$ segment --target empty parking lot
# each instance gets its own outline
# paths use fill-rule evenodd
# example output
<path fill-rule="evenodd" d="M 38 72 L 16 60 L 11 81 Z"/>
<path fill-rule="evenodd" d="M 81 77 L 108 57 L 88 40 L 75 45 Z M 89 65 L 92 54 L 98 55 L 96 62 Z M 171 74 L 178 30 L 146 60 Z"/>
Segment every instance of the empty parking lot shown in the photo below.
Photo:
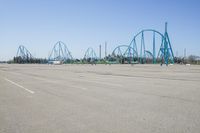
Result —
<path fill-rule="evenodd" d="M 25 64 L 21 65 L 5 64 L 0 64 L 0 133 L 131 133 L 135 132 L 140 133 L 200 133 L 200 66 L 172 65 L 174 66 L 146 65 L 74 65 L 33 65 Z"/>

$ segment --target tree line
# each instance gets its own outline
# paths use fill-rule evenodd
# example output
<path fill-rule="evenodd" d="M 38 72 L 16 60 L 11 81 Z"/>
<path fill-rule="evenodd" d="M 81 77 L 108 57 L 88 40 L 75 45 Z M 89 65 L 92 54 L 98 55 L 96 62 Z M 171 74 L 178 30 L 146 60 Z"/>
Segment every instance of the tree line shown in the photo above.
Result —
<path fill-rule="evenodd" d="M 48 60 L 44 58 L 45 59 L 41 58 L 24 58 L 20 56 L 16 57 L 14 57 L 12 61 L 11 59 L 8 63 L 24 64 L 47 64 L 48 62 Z"/>
<path fill-rule="evenodd" d="M 118 56 L 114 57 L 110 55 L 108 55 L 108 56 L 102 59 L 97 59 L 93 60 L 89 58 L 90 59 L 82 59 L 68 60 L 62 63 L 84 63 L 82 64 L 89 63 L 100 63 L 100 64 L 108 62 L 115 62 L 121 64 L 129 64 L 131 60 L 135 62 L 140 62 L 140 59 L 136 58 L 132 59 L 125 57 L 120 57 Z M 30 57 L 25 58 L 18 56 L 19 57 L 14 57 L 13 60 L 10 60 L 6 62 L 8 63 L 25 64 L 45 64 L 49 63 L 47 58 L 28 58 Z M 199 56 L 191 55 L 186 58 L 180 57 L 175 57 L 174 59 L 174 63 L 177 64 L 199 64 L 200 66 L 200 58 Z M 146 58 L 145 63 L 150 64 L 151 64 L 153 60 L 150 58 Z M 160 63 L 160 60 L 155 61 L 158 63 Z M 4 63 L 2 62 L 0 62 L 0 63 Z"/>

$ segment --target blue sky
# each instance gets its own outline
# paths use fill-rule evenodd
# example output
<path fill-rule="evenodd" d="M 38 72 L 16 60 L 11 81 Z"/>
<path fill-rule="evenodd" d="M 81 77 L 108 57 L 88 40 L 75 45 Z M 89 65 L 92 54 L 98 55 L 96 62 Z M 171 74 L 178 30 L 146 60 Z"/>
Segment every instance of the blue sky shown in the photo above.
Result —
<path fill-rule="evenodd" d="M 93 47 L 98 52 L 98 47 L 101 43 L 103 45 L 106 40 L 108 44 L 108 52 L 111 52 L 117 45 L 124 44 L 129 44 L 134 35 L 143 29 L 150 28 L 155 29 L 163 33 L 164 31 L 164 23 L 168 21 L 168 31 L 174 51 L 175 55 L 178 53 L 179 57 L 183 55 L 184 48 L 187 48 L 187 55 L 191 54 L 200 55 L 200 36 L 199 32 L 200 26 L 200 0 L 0 0 L 0 60 L 6 60 L 11 59 L 15 56 L 19 45 L 23 45 L 36 57 L 45 57 L 47 58 L 54 44 L 59 40 L 66 43 L 67 47 L 72 53 L 73 57 L 77 58 L 81 58 L 88 47 Z"/>

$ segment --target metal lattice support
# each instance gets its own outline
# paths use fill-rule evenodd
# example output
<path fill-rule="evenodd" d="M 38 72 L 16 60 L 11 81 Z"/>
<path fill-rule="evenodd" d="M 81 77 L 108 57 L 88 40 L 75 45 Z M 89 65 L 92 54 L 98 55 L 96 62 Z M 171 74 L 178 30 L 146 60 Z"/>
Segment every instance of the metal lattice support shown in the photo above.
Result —
<path fill-rule="evenodd" d="M 86 51 L 84 55 L 84 59 L 86 60 L 91 59 L 89 60 L 93 61 L 98 59 L 96 53 L 93 48 L 89 47 Z"/>
<path fill-rule="evenodd" d="M 165 23 L 165 34 L 164 35 L 165 39 L 165 43 L 163 44 L 165 44 L 164 48 L 166 49 L 164 50 L 165 52 L 164 51 L 165 64 L 168 64 L 170 60 L 172 64 L 173 62 L 174 64 L 174 54 L 172 49 L 170 40 L 168 35 L 167 28 L 167 23 Z"/>
<path fill-rule="evenodd" d="M 16 57 L 20 57 L 23 59 L 21 60 L 26 60 L 33 59 L 34 58 L 30 52 L 22 45 L 21 44 L 18 48 L 17 52 Z"/>
<path fill-rule="evenodd" d="M 68 49 L 66 45 L 64 45 L 66 44 L 60 41 L 58 41 L 54 46 L 49 56 L 49 61 L 62 61 L 73 60 L 71 53 Z"/>

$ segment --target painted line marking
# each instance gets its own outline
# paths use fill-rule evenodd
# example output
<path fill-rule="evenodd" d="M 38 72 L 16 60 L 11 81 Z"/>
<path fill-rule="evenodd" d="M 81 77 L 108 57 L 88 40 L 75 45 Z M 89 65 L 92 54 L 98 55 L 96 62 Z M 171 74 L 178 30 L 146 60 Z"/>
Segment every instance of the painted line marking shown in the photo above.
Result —
<path fill-rule="evenodd" d="M 35 92 L 24 87 L 6 78 L 4 78 L 4 79 L 12 84 L 21 88 L 32 94 L 36 93 Z"/>

